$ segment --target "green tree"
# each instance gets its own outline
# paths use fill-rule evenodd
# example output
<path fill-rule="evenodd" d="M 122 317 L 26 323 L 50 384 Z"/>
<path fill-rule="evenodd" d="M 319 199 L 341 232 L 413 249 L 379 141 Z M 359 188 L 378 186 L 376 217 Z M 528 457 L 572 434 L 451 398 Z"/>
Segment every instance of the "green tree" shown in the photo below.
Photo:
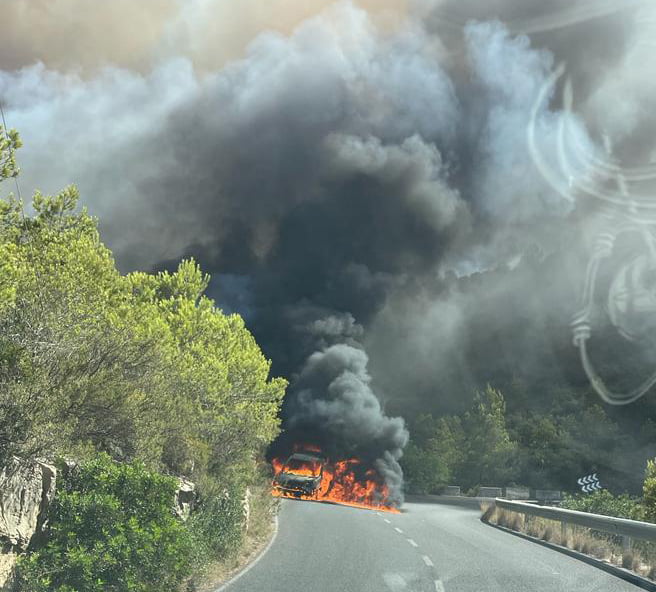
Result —
<path fill-rule="evenodd" d="M 557 418 L 530 413 L 514 415 L 509 422 L 512 426 L 511 437 L 517 442 L 521 461 L 521 482 L 538 488 L 561 487 L 563 467 L 567 465 L 569 458 L 569 452 L 567 448 L 567 434 L 559 423 Z"/>
<path fill-rule="evenodd" d="M 181 472 L 202 475 L 204 471 L 253 477 L 254 457 L 276 435 L 279 426 L 278 411 L 287 383 L 281 379 L 269 379 L 270 365 L 238 315 L 224 315 L 204 293 L 209 280 L 192 261 L 182 262 L 175 273 L 120 275 L 109 250 L 100 241 L 96 221 L 84 211 L 76 212 L 78 192 L 72 187 L 53 197 L 36 194 L 33 217 L 24 217 L 19 203 L 10 200 L 0 203 L 0 253 L 6 254 L 0 265 L 0 293 L 5 295 L 0 313 L 0 435 L 0 453 L 27 456 L 86 449 L 104 451 L 119 459 L 139 458 Z"/>
<path fill-rule="evenodd" d="M 176 273 L 163 272 L 155 276 L 137 272 L 128 276 L 132 292 L 143 307 L 158 310 L 173 339 L 172 363 L 177 371 L 171 375 L 170 390 L 175 393 L 176 423 L 168 429 L 163 458 L 170 469 L 190 474 L 208 470 L 216 476 L 229 477 L 230 481 L 244 477 L 251 478 L 255 453 L 260 451 L 278 434 L 279 424 L 278 412 L 287 383 L 282 379 L 269 380 L 270 362 L 264 357 L 239 315 L 223 315 L 203 293 L 209 280 L 193 261 L 181 263 Z"/>
<path fill-rule="evenodd" d="M 19 171 L 16 163 L 15 154 L 16 150 L 20 148 L 22 144 L 19 135 L 16 130 L 6 130 L 0 123 L 0 181 L 9 178 L 17 176 Z"/>
<path fill-rule="evenodd" d="M 423 494 L 436 492 L 441 487 L 448 484 L 449 478 L 449 470 L 445 461 L 435 449 L 420 447 L 411 440 L 404 450 L 404 455 L 402 459 L 402 466 L 406 482 L 406 486 L 410 492 Z"/>
<path fill-rule="evenodd" d="M 172 589 L 189 567 L 185 539 L 199 532 L 214 532 L 204 546 L 214 553 L 239 543 L 241 523 L 237 509 L 245 486 L 260 478 L 256 463 L 279 429 L 278 413 L 287 383 L 282 379 L 270 378 L 270 365 L 239 315 L 224 315 L 205 294 L 209 279 L 193 261 L 183 261 L 175 272 L 120 274 L 109 249 L 102 244 L 95 219 L 77 208 L 78 191 L 72 186 L 54 196 L 34 195 L 32 215 L 25 215 L 22 204 L 11 196 L 0 202 L 0 462 L 9 455 L 76 458 L 85 468 L 72 486 L 57 496 L 48 544 L 22 563 L 28 591 L 46 590 L 71 591 Z M 170 520 L 173 481 L 159 473 L 173 473 L 189 475 L 198 483 L 202 500 L 198 517 L 189 528 Z M 14 151 L 21 143 L 13 132 L 0 143 L 0 181 L 17 174 Z M 140 557 L 144 561 L 141 574 L 135 572 Z M 131 493 L 130 499 L 122 497 L 121 486 Z M 137 516 L 135 506 L 151 514 Z M 107 453 L 117 465 L 97 453 Z"/>
<path fill-rule="evenodd" d="M 95 221 L 84 212 L 74 214 L 78 195 L 73 187 L 53 197 L 37 194 L 34 198 L 34 217 L 24 217 L 17 202 L 5 202 L 0 214 L 0 245 L 13 255 L 10 269 L 0 270 L 0 292 L 13 292 L 0 317 L 0 362 L 5 370 L 0 375 L 0 433 L 4 454 L 46 455 L 61 451 L 74 444 L 91 445 L 123 459 L 140 455 L 140 448 L 158 424 L 157 420 L 167 409 L 167 397 L 161 396 L 162 373 L 167 369 L 164 324 L 153 315 L 145 315 L 134 305 L 127 281 L 116 270 L 111 253 L 100 242 Z M 18 432 L 11 426 L 16 419 L 21 428 Z"/>
<path fill-rule="evenodd" d="M 458 474 L 461 484 L 466 487 L 477 485 L 495 485 L 502 486 L 514 480 L 518 473 L 517 455 L 518 451 L 517 444 L 511 439 L 505 424 L 505 402 L 502 393 L 488 385 L 486 389 L 476 394 L 472 408 L 464 414 L 462 421 L 464 436 L 464 458 Z"/>
<path fill-rule="evenodd" d="M 464 450 L 464 435 L 460 418 L 447 416 L 435 419 L 431 414 L 422 414 L 415 419 L 410 426 L 411 440 L 405 450 L 401 461 L 408 488 L 411 492 L 422 493 L 435 492 L 449 483 L 452 477 L 462 463 Z"/>

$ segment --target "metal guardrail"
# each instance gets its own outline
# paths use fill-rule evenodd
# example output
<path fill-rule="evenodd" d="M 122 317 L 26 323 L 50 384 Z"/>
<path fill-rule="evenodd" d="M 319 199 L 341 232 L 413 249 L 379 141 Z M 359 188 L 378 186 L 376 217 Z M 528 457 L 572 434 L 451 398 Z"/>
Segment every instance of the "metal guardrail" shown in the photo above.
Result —
<path fill-rule="evenodd" d="M 497 498 L 495 502 L 497 507 L 529 516 L 535 516 L 560 522 L 564 531 L 568 525 L 575 525 L 622 537 L 624 549 L 630 549 L 632 539 L 656 542 L 656 524 L 577 511 L 501 499 Z"/>
<path fill-rule="evenodd" d="M 562 492 L 558 490 L 539 490 L 539 489 L 534 492 L 535 499 L 544 502 L 552 502 L 559 503 L 562 499 Z"/>
<path fill-rule="evenodd" d="M 562 492 L 558 490 L 533 490 L 528 487 L 515 485 L 503 487 L 479 486 L 478 496 L 485 498 L 499 498 L 513 500 L 527 500 L 532 499 L 542 503 L 547 502 L 559 503 L 562 499 Z M 459 496 L 463 495 L 462 491 L 460 486 L 445 486 L 440 495 L 455 496 Z"/>
<path fill-rule="evenodd" d="M 500 497 L 503 495 L 503 489 L 499 487 L 480 486 L 478 490 L 478 497 L 491 497 L 493 498 Z"/>

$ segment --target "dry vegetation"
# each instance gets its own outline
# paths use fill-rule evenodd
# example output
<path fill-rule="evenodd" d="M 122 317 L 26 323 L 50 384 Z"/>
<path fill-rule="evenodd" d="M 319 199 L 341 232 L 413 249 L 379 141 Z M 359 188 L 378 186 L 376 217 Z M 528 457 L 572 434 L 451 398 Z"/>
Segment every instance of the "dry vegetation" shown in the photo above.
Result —
<path fill-rule="evenodd" d="M 507 528 L 553 544 L 569 548 L 608 563 L 628 569 L 644 577 L 656 580 L 656 545 L 635 541 L 631 550 L 623 550 L 621 539 L 585 528 L 571 525 L 564 528 L 560 522 L 537 517 L 529 516 L 499 508 L 493 505 L 484 505 L 483 509 L 482 521 Z"/>

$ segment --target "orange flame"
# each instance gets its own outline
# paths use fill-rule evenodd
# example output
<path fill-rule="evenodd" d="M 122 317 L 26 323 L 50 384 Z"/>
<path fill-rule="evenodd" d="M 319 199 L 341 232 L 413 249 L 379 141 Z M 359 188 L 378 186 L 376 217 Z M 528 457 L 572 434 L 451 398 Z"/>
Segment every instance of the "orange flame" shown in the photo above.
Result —
<path fill-rule="evenodd" d="M 272 493 L 275 497 L 291 497 L 322 502 L 329 502 L 361 508 L 378 510 L 399 513 L 398 509 L 389 501 L 388 488 L 382 481 L 381 477 L 372 469 L 362 471 L 361 462 L 357 459 L 350 459 L 332 463 L 328 462 L 324 465 L 320 487 L 316 496 L 287 494 L 274 487 Z M 274 458 L 272 464 L 275 474 L 279 474 L 285 466 L 285 458 Z M 322 452 L 317 448 L 295 446 L 294 451 Z M 302 468 L 289 471 L 296 474 L 305 475 L 316 474 Z"/>

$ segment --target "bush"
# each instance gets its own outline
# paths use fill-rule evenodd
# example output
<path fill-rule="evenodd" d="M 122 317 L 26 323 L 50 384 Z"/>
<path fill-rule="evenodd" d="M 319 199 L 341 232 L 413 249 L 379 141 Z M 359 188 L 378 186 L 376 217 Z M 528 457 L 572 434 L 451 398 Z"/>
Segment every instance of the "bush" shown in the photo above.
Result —
<path fill-rule="evenodd" d="M 652 522 L 656 522 L 656 459 L 654 460 L 648 460 L 647 465 L 645 479 L 643 486 L 643 503 L 645 520 Z"/>
<path fill-rule="evenodd" d="M 232 491 L 227 490 L 208 495 L 201 500 L 188 522 L 188 526 L 194 545 L 196 556 L 196 561 L 199 567 L 207 563 L 230 556 L 240 548 L 243 536 L 243 522 L 244 518 L 241 492 L 235 487 Z"/>
<path fill-rule="evenodd" d="M 632 498 L 626 494 L 615 496 L 607 490 L 603 490 L 588 494 L 565 495 L 561 507 L 569 509 L 610 516 L 638 520 L 643 520 L 643 509 L 638 500 Z"/>
<path fill-rule="evenodd" d="M 185 525 L 173 516 L 172 506 L 177 485 L 176 479 L 148 471 L 141 463 L 117 464 L 104 454 L 67 475 L 63 486 L 56 495 L 50 508 L 48 537 L 45 546 L 19 562 L 17 573 L 20 592 L 156 592 L 175 589 L 191 570 L 192 542 Z"/>

